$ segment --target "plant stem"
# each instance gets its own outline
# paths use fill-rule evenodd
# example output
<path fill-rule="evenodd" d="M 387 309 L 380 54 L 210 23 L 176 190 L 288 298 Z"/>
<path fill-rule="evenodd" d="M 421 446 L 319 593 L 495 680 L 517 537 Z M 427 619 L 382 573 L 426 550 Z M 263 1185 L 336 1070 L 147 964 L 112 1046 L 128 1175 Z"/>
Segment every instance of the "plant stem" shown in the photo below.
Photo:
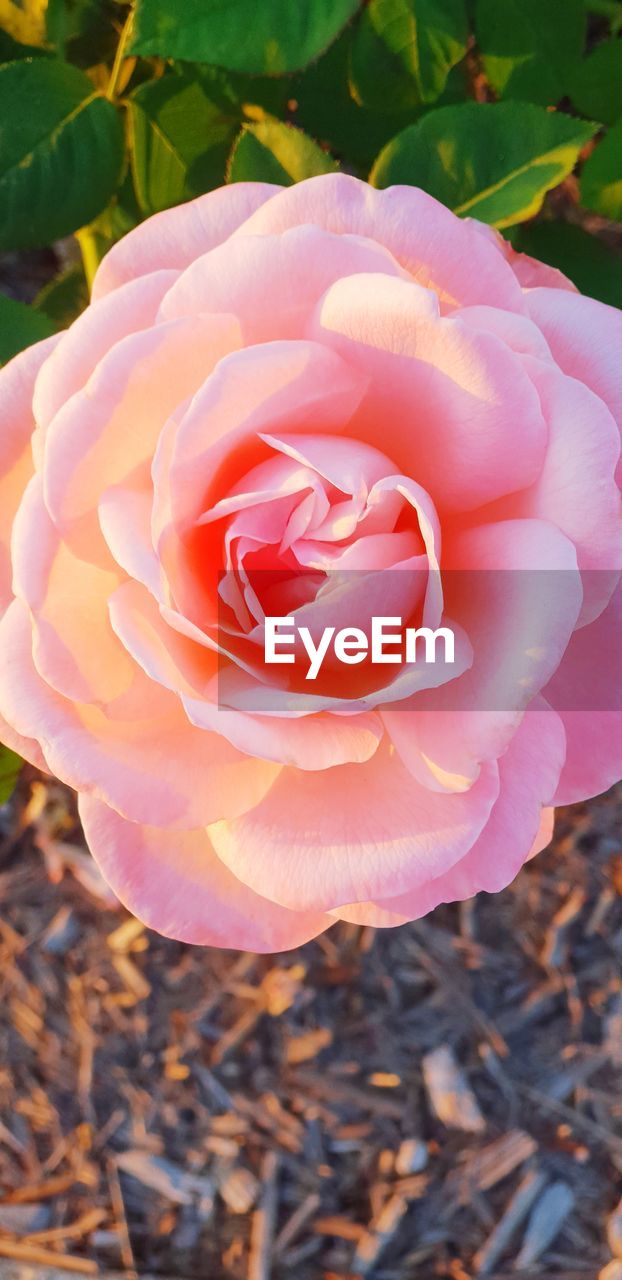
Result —
<path fill-rule="evenodd" d="M 94 278 L 101 259 L 98 233 L 92 227 L 86 226 L 77 231 L 75 235 L 81 252 L 82 262 L 88 288 L 90 294 Z"/>
<path fill-rule="evenodd" d="M 124 59 L 126 55 L 126 48 L 132 31 L 133 19 L 133 8 L 130 8 L 128 15 L 122 28 L 106 93 L 106 97 L 111 101 L 115 101 L 122 69 Z"/>

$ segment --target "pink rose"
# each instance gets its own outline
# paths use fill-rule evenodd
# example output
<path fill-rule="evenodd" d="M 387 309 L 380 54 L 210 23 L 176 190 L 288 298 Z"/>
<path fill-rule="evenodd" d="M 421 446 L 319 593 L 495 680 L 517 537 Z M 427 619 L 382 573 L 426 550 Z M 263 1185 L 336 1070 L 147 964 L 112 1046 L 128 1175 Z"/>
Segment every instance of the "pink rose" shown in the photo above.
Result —
<path fill-rule="evenodd" d="M 111 251 L 99 269 L 91 305 L 69 330 L 22 353 L 0 374 L 0 646 L 0 738 L 77 789 L 87 842 L 112 888 L 134 913 L 159 931 L 187 941 L 271 951 L 296 946 L 339 919 L 381 925 L 409 921 L 443 902 L 503 888 L 551 835 L 552 804 L 582 799 L 607 787 L 622 774 L 621 615 L 622 522 L 615 473 L 620 453 L 622 316 L 576 292 L 560 274 L 514 253 L 491 229 L 458 218 L 417 188 L 374 190 L 351 177 L 330 174 L 284 189 L 256 184 L 233 185 L 147 220 Z M 322 587 L 334 570 L 353 571 L 334 622 L 346 627 L 363 610 L 451 619 L 456 631 L 456 667 L 379 668 L 364 689 L 332 675 L 309 691 L 261 663 L 262 616 L 300 608 L 318 626 L 328 609 Z M 566 585 L 543 595 L 535 569 Z M 269 607 L 259 588 L 263 569 L 273 576 Z"/>

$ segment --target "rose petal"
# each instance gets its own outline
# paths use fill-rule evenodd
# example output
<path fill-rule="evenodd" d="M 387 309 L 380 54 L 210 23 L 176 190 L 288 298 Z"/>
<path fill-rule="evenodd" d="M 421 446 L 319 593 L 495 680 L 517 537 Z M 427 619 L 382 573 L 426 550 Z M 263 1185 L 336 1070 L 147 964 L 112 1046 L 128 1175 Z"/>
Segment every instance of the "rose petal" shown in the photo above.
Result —
<path fill-rule="evenodd" d="M 248 235 L 281 233 L 294 225 L 313 224 L 333 233 L 364 236 L 380 242 L 421 286 L 436 291 L 446 308 L 483 302 L 524 312 L 521 290 L 509 265 L 504 262 L 495 246 L 489 243 L 470 222 L 458 218 L 425 192 L 411 186 L 396 186 L 379 191 L 347 174 L 330 174 L 303 181 L 283 190 L 249 217 L 236 234 Z"/>
<path fill-rule="evenodd" d="M 132 281 L 121 288 L 114 298 L 108 297 L 90 304 L 74 322 L 68 330 L 60 335 L 61 340 L 39 374 L 34 388 L 34 410 L 37 423 L 37 449 L 41 453 L 46 429 L 54 417 L 73 394 L 83 388 L 100 361 L 116 343 L 133 333 L 151 328 L 155 322 L 160 304 L 167 291 L 177 278 L 177 272 L 161 270 L 156 272 L 146 280 Z"/>
<path fill-rule="evenodd" d="M 618 424 L 622 429 L 622 380 L 619 367 L 619 353 L 622 346 L 622 311 L 585 296 L 549 288 L 537 288 L 530 291 L 525 298 L 530 316 L 544 333 L 555 360 L 564 372 L 582 382 L 603 399 Z"/>
<path fill-rule="evenodd" d="M 30 623 L 23 604 L 15 599 L 0 622 L 0 647 L 5 659 L 0 670 L 0 713 L 19 734 L 39 741 L 51 771 L 70 786 L 106 801 L 132 821 L 190 829 L 244 810 L 256 803 L 280 771 L 276 766 L 244 756 L 219 737 L 196 729 L 189 724 L 176 698 L 171 694 L 169 715 L 163 715 L 159 706 L 153 719 L 112 720 L 95 707 L 69 701 L 53 691 L 39 676 L 32 662 Z M 150 711 L 143 698 L 143 714 Z"/>
<path fill-rule="evenodd" d="M 310 335 L 327 344 L 369 379 L 369 389 L 347 430 L 349 435 L 375 443 L 381 423 L 383 450 L 394 460 L 399 471 L 415 477 L 441 507 L 466 511 L 532 483 L 540 472 L 546 448 L 546 429 L 536 393 L 518 358 L 498 338 L 463 324 L 459 317 L 432 320 L 421 312 L 418 286 L 384 276 L 352 276 L 332 286 L 319 305 Z M 519 452 L 513 445 L 517 421 L 522 432 Z"/>
<path fill-rule="evenodd" d="M 197 520 L 267 455 L 267 446 L 261 438 L 261 432 L 296 431 L 315 433 L 328 429 L 340 430 L 360 400 L 365 384 L 364 376 L 351 371 L 339 357 L 313 342 L 275 342 L 248 348 L 224 358 L 194 398 L 179 422 L 173 420 L 162 434 L 153 465 L 155 492 L 153 538 L 178 608 L 197 624 L 217 624 L 216 577 L 225 564 L 208 560 L 214 571 L 201 594 L 193 565 L 206 563 L 205 547 L 210 531 L 196 527 Z"/>
<path fill-rule="evenodd" d="M 371 713 L 345 719 L 326 715 L 307 717 L 297 721 L 281 720 L 278 716 L 256 717 L 218 704 L 218 680 L 216 656 L 199 647 L 166 625 L 148 593 L 136 583 L 125 583 L 115 594 L 110 605 L 113 628 L 127 649 L 150 677 L 180 695 L 191 723 L 200 729 L 219 734 L 245 754 L 305 769 L 322 770 L 342 763 L 368 760 L 375 751 L 382 736 L 379 718 Z"/>
<path fill-rule="evenodd" d="M 215 854 L 205 831 L 173 832 L 128 822 L 100 801 L 84 794 L 79 801 L 80 814 L 88 844 L 105 878 L 128 909 L 148 926 L 165 935 L 188 943 L 265 952 L 288 950 L 301 945 L 324 930 L 332 921 L 322 914 L 289 911 L 256 894 L 236 879 Z"/>
<path fill-rule="evenodd" d="M 535 485 L 524 492 L 507 512 L 545 519 L 556 524 L 576 546 L 578 564 L 583 573 L 584 600 L 578 624 L 583 625 L 597 616 L 607 602 L 613 586 L 604 570 L 622 569 L 622 501 L 615 477 L 621 446 L 619 429 L 605 404 L 583 384 L 538 361 L 526 361 L 538 392 L 549 429 L 549 442 L 542 471 Z"/>
<path fill-rule="evenodd" d="M 600 794 L 622 777 L 622 584 L 620 582 L 606 609 L 596 620 L 573 635 L 561 663 L 544 691 L 546 698 L 556 710 L 564 724 L 567 740 L 566 760 L 554 802 L 558 804 L 568 804 Z"/>
<path fill-rule="evenodd" d="M 498 772 L 495 763 L 485 765 L 470 792 L 443 797 L 418 785 L 395 754 L 384 743 L 366 764 L 345 765 L 319 774 L 285 769 L 262 801 L 244 816 L 209 828 L 214 849 L 236 876 L 285 906 L 299 910 L 328 910 L 359 897 L 363 899 L 399 894 L 411 886 L 424 884 L 455 864 L 473 844 L 487 820 L 498 793 Z"/>
<path fill-rule="evenodd" d="M 54 521 L 77 555 L 97 563 L 108 564 L 108 550 L 104 549 L 96 507 L 103 490 L 127 480 L 142 468 L 145 485 L 150 486 L 150 465 L 163 424 L 176 407 L 194 393 L 220 358 L 237 346 L 239 336 L 236 322 L 227 317 L 206 315 L 167 323 L 126 337 L 102 359 L 83 390 L 74 395 L 52 421 L 48 430 L 44 478 L 46 504 Z"/>
<path fill-rule="evenodd" d="M 121 578 L 112 561 L 108 569 L 101 569 L 74 556 L 62 542 L 43 502 L 41 476 L 35 474 L 26 490 L 13 526 L 12 549 L 15 593 L 31 610 L 33 625 L 33 656 L 40 675 L 58 692 L 71 699 L 102 704 L 119 697 L 132 683 L 134 668 L 110 627 L 108 615 L 108 600 Z"/>
<path fill-rule="evenodd" d="M 0 715 L 0 743 L 12 750 L 37 768 L 44 772 L 48 772 L 48 767 L 38 742 L 33 739 L 24 737 L 16 732 L 13 727 Z"/>
<path fill-rule="evenodd" d="M 319 298 L 335 280 L 360 272 L 376 272 L 409 279 L 407 275 L 384 246 L 374 241 L 355 236 L 336 236 L 314 226 L 294 227 L 278 236 L 239 236 L 222 244 L 190 265 L 164 298 L 161 309 L 162 319 L 201 313 L 208 298 L 211 311 L 233 313 L 240 322 L 244 344 L 303 337 L 308 318 Z M 429 295 L 431 308 L 438 310 L 435 295 Z"/>
<path fill-rule="evenodd" d="M 409 769 L 421 783 L 438 790 L 470 787 L 483 761 L 497 758 L 507 746 L 529 701 L 545 686 L 562 659 L 576 623 L 583 598 L 573 544 L 554 526 L 538 520 L 509 520 L 476 527 L 457 536 L 447 547 L 443 575 L 446 611 L 465 631 L 473 648 L 473 661 L 464 678 L 419 694 L 411 702 L 383 712 L 385 726 Z"/>
<path fill-rule="evenodd" d="M 543 824 L 543 805 L 550 803 L 563 764 L 565 748 L 565 735 L 559 717 L 540 703 L 537 709 L 529 709 L 505 753 L 498 762 L 500 782 L 499 796 L 483 830 L 463 859 L 454 865 L 450 871 L 399 897 L 341 908 L 334 915 L 358 924 L 370 924 L 378 927 L 400 924 L 426 914 L 441 903 L 464 900 L 481 891 L 498 892 L 511 882 L 529 856 L 541 848 L 551 834 L 551 810 L 546 811 Z"/>
<path fill-rule="evenodd" d="M 60 335 L 52 336 L 24 350 L 0 370 L 0 399 L 2 403 L 2 428 L 0 432 L 0 617 L 12 598 L 11 578 L 12 574 L 9 551 L 12 523 L 24 490 L 33 472 L 31 437 L 34 425 L 32 407 L 33 387 L 37 374 L 54 349 Z"/>
<path fill-rule="evenodd" d="M 93 283 L 92 296 L 96 300 L 118 288 L 124 283 L 164 268 L 183 269 L 201 255 L 222 242 L 262 204 L 282 188 L 260 183 L 237 183 L 210 192 L 190 202 L 156 214 L 140 224 L 113 246 L 101 263 Z"/>

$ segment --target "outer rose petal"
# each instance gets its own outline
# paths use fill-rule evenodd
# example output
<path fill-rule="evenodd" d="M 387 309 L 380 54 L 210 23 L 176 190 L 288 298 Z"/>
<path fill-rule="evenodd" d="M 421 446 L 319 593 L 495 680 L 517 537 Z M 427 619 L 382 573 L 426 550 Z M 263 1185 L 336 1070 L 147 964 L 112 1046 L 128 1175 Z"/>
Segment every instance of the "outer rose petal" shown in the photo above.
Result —
<path fill-rule="evenodd" d="M 622 773 L 622 581 L 604 612 L 591 624 L 575 632 L 557 671 L 544 691 L 545 697 L 558 712 L 564 724 L 567 740 L 567 754 L 554 804 L 569 804 L 597 795 L 619 780 Z"/>
<path fill-rule="evenodd" d="M 182 269 L 201 255 L 222 242 L 263 203 L 282 189 L 277 186 L 259 183 L 237 183 L 216 190 L 183 205 L 158 213 L 139 225 L 110 250 L 99 267 L 93 285 L 93 299 L 97 300 L 127 281 L 167 267 Z"/>
<path fill-rule="evenodd" d="M 59 335 L 61 340 L 52 357 L 46 363 L 37 379 L 34 390 L 34 411 L 39 430 L 37 436 L 43 438 L 45 430 L 55 415 L 73 394 L 84 387 L 99 362 L 115 344 L 132 333 L 152 327 L 155 322 L 160 304 L 168 288 L 177 280 L 177 271 L 157 271 L 146 279 L 130 282 L 116 293 L 114 299 L 108 297 L 87 307 L 68 330 Z"/>
<path fill-rule="evenodd" d="M 48 772 L 48 767 L 38 742 L 32 739 L 24 737 L 16 732 L 1 715 L 0 717 L 0 743 L 8 747 L 35 766 L 44 772 Z"/>
<path fill-rule="evenodd" d="M 167 417 L 196 390 L 221 357 L 239 346 L 239 327 L 231 317 L 204 315 L 170 322 L 130 335 L 117 344 L 100 362 L 87 384 L 64 405 L 47 429 L 44 477 L 45 502 L 56 525 L 77 555 L 107 568 L 110 556 L 104 546 L 97 514 L 97 503 L 103 491 L 140 471 L 145 487 L 151 488 L 150 468 L 159 436 Z"/>
<path fill-rule="evenodd" d="M 532 289 L 538 287 L 554 288 L 561 291 L 574 293 L 578 292 L 575 285 L 560 270 L 545 264 L 525 253 L 515 253 L 508 244 L 509 253 L 508 260 L 519 282 L 524 289 Z"/>
<path fill-rule="evenodd" d="M 107 703 L 116 698 L 131 686 L 135 667 L 111 630 L 108 615 L 108 597 L 119 585 L 120 577 L 112 561 L 109 570 L 101 569 L 74 556 L 63 543 L 43 503 L 41 475 L 34 475 L 27 488 L 13 526 L 12 549 L 15 594 L 27 605 L 32 615 L 34 661 L 41 676 L 64 696 L 83 702 Z"/>
<path fill-rule="evenodd" d="M 340 918 L 358 923 L 379 926 L 396 925 L 426 914 L 442 902 L 461 901 L 480 891 L 497 892 L 511 882 L 529 856 L 544 846 L 551 834 L 551 811 L 547 809 L 543 822 L 542 807 L 550 802 L 563 765 L 565 748 L 565 734 L 559 717 L 541 703 L 528 711 L 505 753 L 499 760 L 500 792 L 486 826 L 468 853 L 445 874 L 398 898 L 350 906 L 332 913 Z"/>
<path fill-rule="evenodd" d="M 0 651 L 4 655 L 0 671 L 0 713 L 23 737 L 38 738 L 51 771 L 70 786 L 104 800 L 133 821 L 189 830 L 226 816 L 236 816 L 259 801 L 280 771 L 277 766 L 243 755 L 218 736 L 192 728 L 174 696 L 170 694 L 170 710 L 150 718 L 151 707 L 143 704 L 143 719 L 113 721 L 95 707 L 69 701 L 54 692 L 38 675 L 31 656 L 31 628 L 24 606 L 15 599 L 0 622 Z M 163 692 L 157 687 L 159 703 Z"/>
<path fill-rule="evenodd" d="M 105 878 L 128 909 L 146 924 L 164 935 L 189 943 L 266 952 L 287 950 L 302 944 L 323 931 L 333 921 L 322 913 L 290 911 L 260 896 L 236 879 L 215 854 L 206 831 L 174 832 L 128 822 L 98 800 L 82 795 L 79 801 L 80 814 L 89 846 Z"/>
<path fill-rule="evenodd" d="M 328 910 L 357 897 L 374 899 L 381 893 L 399 894 L 414 885 L 421 885 L 450 868 L 468 851 L 485 825 L 499 790 L 497 765 L 484 765 L 470 792 L 448 796 L 432 792 L 417 783 L 385 740 L 368 763 L 342 766 L 319 774 L 285 769 L 262 801 L 240 819 L 211 826 L 210 835 L 216 852 L 240 879 L 294 910 Z"/>
<path fill-rule="evenodd" d="M 12 523 L 25 488 L 33 472 L 31 437 L 34 425 L 32 411 L 32 396 L 35 379 L 43 363 L 50 356 L 61 335 L 52 336 L 24 350 L 0 370 L 0 398 L 2 405 L 2 423 L 0 433 L 0 617 L 12 598 L 11 578 L 12 574 L 9 551 Z"/>
<path fill-rule="evenodd" d="M 620 353 L 622 349 L 622 311 L 585 296 L 547 288 L 537 288 L 526 294 L 527 307 L 532 318 L 544 333 L 555 360 L 564 372 L 583 382 L 604 400 L 622 431 L 622 377 L 620 373 Z"/>
<path fill-rule="evenodd" d="M 408 275 L 380 243 L 355 236 L 337 236 L 313 226 L 304 225 L 275 236 L 238 236 L 219 246 L 190 265 L 164 298 L 161 309 L 162 318 L 169 319 L 201 312 L 209 299 L 210 310 L 232 312 L 240 321 L 245 344 L 304 336 L 306 322 L 318 299 L 335 280 L 362 272 L 387 274 L 408 279 Z"/>
<path fill-rule="evenodd" d="M 604 570 L 622 570 L 622 502 L 615 476 L 621 445 L 619 428 L 605 404 L 582 383 L 563 374 L 554 366 L 527 359 L 526 363 L 540 396 L 549 431 L 549 443 L 542 471 L 535 485 L 520 494 L 505 513 L 538 517 L 556 524 L 575 545 L 579 567 L 583 572 L 584 599 L 578 625 L 585 625 L 602 611 L 615 584 Z"/>
<path fill-rule="evenodd" d="M 541 262 L 525 253 L 517 252 L 501 234 L 489 225 L 474 220 L 468 219 L 477 230 L 497 247 L 501 256 L 508 262 L 522 287 L 528 289 L 541 286 L 574 292 L 578 292 L 575 285 L 559 270 Z"/>
<path fill-rule="evenodd" d="M 418 283 L 437 292 L 446 307 L 485 303 L 523 312 L 524 304 L 520 287 L 511 269 L 497 250 L 470 222 L 460 219 L 423 191 L 410 186 L 396 186 L 383 190 L 375 190 L 367 184 L 345 174 L 332 174 L 313 178 L 284 189 L 254 213 L 236 234 L 275 234 L 301 224 L 313 224 L 335 233 L 360 235 L 383 244 Z"/>

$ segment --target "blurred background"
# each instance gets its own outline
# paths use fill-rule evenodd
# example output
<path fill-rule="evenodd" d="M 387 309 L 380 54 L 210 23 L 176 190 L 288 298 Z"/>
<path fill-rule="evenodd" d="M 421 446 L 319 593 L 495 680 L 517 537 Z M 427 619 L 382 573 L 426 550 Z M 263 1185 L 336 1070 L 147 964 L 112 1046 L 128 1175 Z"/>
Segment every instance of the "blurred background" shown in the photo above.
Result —
<path fill-rule="evenodd" d="M 71 1274 L 190 1280 L 410 1280 L 543 1277 L 553 1280 L 622 1280 L 622 791 L 559 813 L 555 842 L 503 894 L 437 910 L 423 921 L 387 932 L 340 925 L 297 952 L 271 957 L 205 950 L 167 941 L 143 928 L 115 903 L 84 847 L 71 792 L 0 752 L 0 1280 L 62 1280 Z M 145 217 L 233 180 L 287 183 L 339 169 L 383 186 L 396 182 L 421 185 L 454 210 L 495 225 L 515 246 L 561 268 L 585 293 L 622 306 L 622 2 L 616 0 L 199 0 L 0 0 L 0 362 L 74 319 L 87 303 L 93 274 L 106 249 Z"/>

